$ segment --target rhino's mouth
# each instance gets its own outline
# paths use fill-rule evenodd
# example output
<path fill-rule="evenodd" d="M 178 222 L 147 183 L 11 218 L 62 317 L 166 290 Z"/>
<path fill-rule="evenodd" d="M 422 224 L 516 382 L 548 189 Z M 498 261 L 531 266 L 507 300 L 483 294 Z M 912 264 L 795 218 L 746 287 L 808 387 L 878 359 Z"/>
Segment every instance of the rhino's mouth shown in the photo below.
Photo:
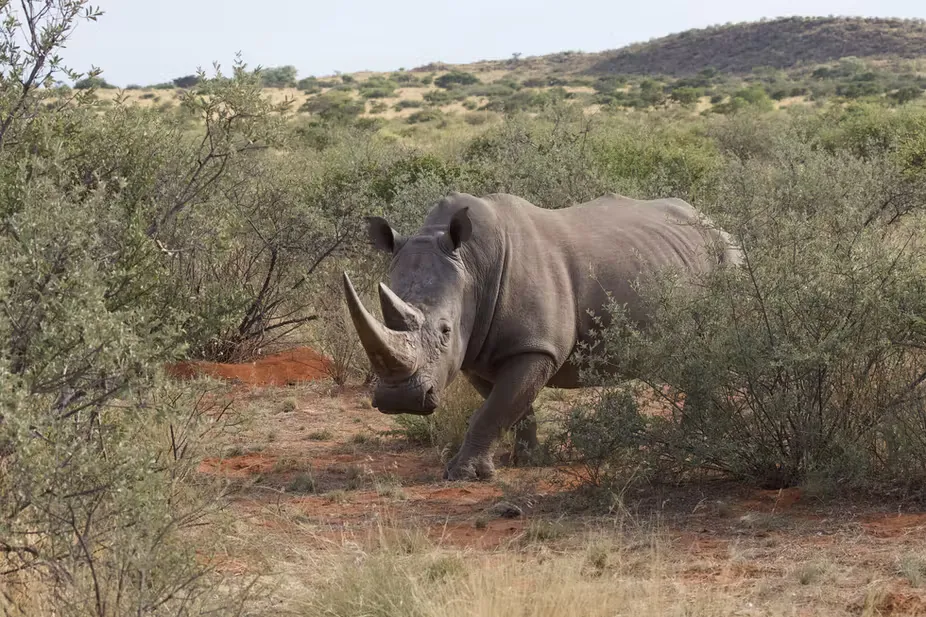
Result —
<path fill-rule="evenodd" d="M 387 385 L 381 385 L 374 393 L 372 404 L 382 413 L 393 415 L 397 414 L 430 415 L 437 409 L 439 402 L 433 387 L 428 388 L 422 395 L 420 389 L 407 387 L 395 387 Z"/>

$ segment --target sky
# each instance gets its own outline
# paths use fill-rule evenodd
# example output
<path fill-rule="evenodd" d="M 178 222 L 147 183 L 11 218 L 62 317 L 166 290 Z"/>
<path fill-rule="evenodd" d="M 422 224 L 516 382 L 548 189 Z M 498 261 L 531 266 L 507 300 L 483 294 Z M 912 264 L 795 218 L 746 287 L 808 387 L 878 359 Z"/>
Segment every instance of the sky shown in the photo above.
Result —
<path fill-rule="evenodd" d="M 300 77 L 366 70 L 383 71 L 410 68 L 436 61 L 463 63 L 486 59 L 506 59 L 518 52 L 525 57 L 569 50 L 591 52 L 613 49 L 692 28 L 793 15 L 828 15 L 926 18 L 926 0 L 595 0 L 471 0 L 453 2 L 428 0 L 98 0 L 91 3 L 105 11 L 99 21 L 80 24 L 62 54 L 68 66 L 83 72 L 97 65 L 108 82 L 121 86 L 162 82 L 195 72 L 198 66 L 210 73 L 213 61 L 229 68 L 238 51 L 249 67 L 295 65 Z"/>

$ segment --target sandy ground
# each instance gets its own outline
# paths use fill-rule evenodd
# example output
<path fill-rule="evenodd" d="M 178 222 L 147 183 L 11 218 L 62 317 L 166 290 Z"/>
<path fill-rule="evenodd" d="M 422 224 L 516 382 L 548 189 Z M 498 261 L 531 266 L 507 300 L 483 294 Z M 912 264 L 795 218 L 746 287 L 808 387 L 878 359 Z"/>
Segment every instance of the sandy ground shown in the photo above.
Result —
<path fill-rule="evenodd" d="M 277 356 L 270 362 L 287 377 L 271 380 L 261 367 L 225 370 L 237 379 L 236 404 L 248 410 L 249 427 L 200 465 L 200 475 L 228 480 L 232 488 L 227 516 L 232 528 L 222 549 L 212 556 L 219 570 L 237 576 L 298 571 L 288 585 L 309 588 L 315 579 L 295 565 L 360 544 L 383 529 L 419 535 L 432 551 L 458 551 L 467 565 L 502 559 L 563 559 L 589 551 L 589 541 L 622 546 L 623 563 L 638 550 L 640 563 L 661 563 L 660 585 L 669 585 L 684 598 L 721 598 L 725 610 L 704 614 L 783 615 L 926 615 L 926 527 L 926 511 L 899 503 L 868 503 L 853 498 L 821 500 L 799 488 L 768 492 L 722 480 L 681 486 L 645 486 L 628 490 L 610 512 L 584 507 L 563 473 L 550 468 L 513 468 L 500 465 L 497 479 L 488 483 L 450 483 L 442 481 L 440 454 L 431 448 L 409 445 L 393 420 L 370 407 L 368 393 L 360 388 L 338 388 L 320 379 L 315 366 L 301 380 L 291 364 Z M 508 519 L 493 508 L 502 501 L 517 505 L 522 513 Z M 306 352 L 296 353 L 289 360 L 305 365 Z M 248 383 L 291 383 L 287 386 L 259 387 Z M 658 539 L 658 559 L 650 550 Z M 543 405 L 557 404 L 552 396 Z"/>

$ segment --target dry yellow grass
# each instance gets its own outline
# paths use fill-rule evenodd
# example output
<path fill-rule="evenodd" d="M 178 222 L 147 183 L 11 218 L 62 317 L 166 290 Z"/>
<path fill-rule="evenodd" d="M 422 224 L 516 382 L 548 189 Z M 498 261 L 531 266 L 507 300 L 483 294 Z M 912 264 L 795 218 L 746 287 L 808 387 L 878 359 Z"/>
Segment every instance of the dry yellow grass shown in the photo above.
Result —
<path fill-rule="evenodd" d="M 443 483 L 437 454 L 427 447 L 409 447 L 401 438 L 381 433 L 394 427 L 391 419 L 369 408 L 365 393 L 353 390 L 338 393 L 319 386 L 251 392 L 246 397 L 253 425 L 236 438 L 240 453 L 227 459 L 255 464 L 251 469 L 232 465 L 233 480 L 242 484 L 222 519 L 201 532 L 200 543 L 214 558 L 220 574 L 231 575 L 243 586 L 258 578 L 256 615 L 301 615 L 426 617 L 555 616 L 832 616 L 921 615 L 926 611 L 926 565 L 921 546 L 926 539 L 926 513 L 898 513 L 867 504 L 818 504 L 800 491 L 756 491 L 731 484 L 634 489 L 615 501 L 610 513 L 576 508 L 577 497 L 553 484 L 554 470 L 499 468 L 499 479 L 490 483 Z M 548 391 L 540 403 L 544 409 L 564 407 L 583 394 Z M 502 499 L 522 506 L 523 517 L 502 519 L 491 507 Z M 290 476 L 301 473 L 313 477 L 314 491 L 292 490 Z M 319 430 L 327 432 L 324 441 L 310 438 Z"/>

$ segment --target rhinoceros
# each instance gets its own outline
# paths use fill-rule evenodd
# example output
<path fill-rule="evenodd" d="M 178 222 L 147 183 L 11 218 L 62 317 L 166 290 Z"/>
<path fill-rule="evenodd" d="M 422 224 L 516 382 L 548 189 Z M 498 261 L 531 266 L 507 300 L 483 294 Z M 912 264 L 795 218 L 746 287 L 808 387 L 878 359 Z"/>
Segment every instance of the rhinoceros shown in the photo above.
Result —
<path fill-rule="evenodd" d="M 489 479 L 495 474 L 490 450 L 501 431 L 517 425 L 516 441 L 529 449 L 537 444 L 533 402 L 544 387 L 573 388 L 597 385 L 580 383 L 578 366 L 568 360 L 579 343 L 590 340 L 595 325 L 590 311 L 602 314 L 609 291 L 617 302 L 626 304 L 629 317 L 643 328 L 651 321 L 632 283 L 641 275 L 668 266 L 696 273 L 739 261 L 739 251 L 726 232 L 701 224 L 695 208 L 678 198 L 642 201 L 612 194 L 559 210 L 540 208 L 512 194 L 492 194 L 481 197 L 452 192 L 433 206 L 417 234 L 405 238 L 380 217 L 367 218 L 371 244 L 391 255 L 390 286 L 380 283 L 378 290 L 383 319 L 381 323 L 363 305 L 346 271 L 343 280 L 348 307 L 363 347 L 378 378 L 372 402 L 382 413 L 430 415 L 439 406 L 441 393 L 461 371 L 486 401 L 472 414 L 462 446 L 443 471 L 445 480 Z"/>

